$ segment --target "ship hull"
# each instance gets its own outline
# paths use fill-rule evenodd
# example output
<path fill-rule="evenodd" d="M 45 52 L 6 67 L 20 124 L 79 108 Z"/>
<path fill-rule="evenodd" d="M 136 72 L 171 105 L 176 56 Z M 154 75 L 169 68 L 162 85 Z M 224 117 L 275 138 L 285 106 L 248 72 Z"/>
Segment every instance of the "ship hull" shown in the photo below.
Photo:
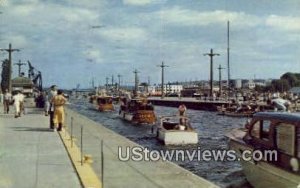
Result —
<path fill-rule="evenodd" d="M 131 122 L 135 124 L 155 124 L 156 120 L 156 119 L 155 115 L 153 111 L 141 110 L 136 111 L 138 112 L 133 112 L 133 113 L 125 111 L 121 111 L 120 113 L 120 117 L 125 120 Z"/>
<path fill-rule="evenodd" d="M 172 130 L 168 130 L 161 128 L 158 131 L 158 139 L 164 143 L 166 145 L 180 145 L 197 144 L 198 142 L 198 136 L 197 132 L 193 131 Z"/>

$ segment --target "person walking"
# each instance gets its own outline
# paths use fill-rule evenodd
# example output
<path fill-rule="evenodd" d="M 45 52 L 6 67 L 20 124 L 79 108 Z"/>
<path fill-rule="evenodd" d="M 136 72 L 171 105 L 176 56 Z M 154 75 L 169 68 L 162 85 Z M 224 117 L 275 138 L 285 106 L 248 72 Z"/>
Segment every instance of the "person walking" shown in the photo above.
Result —
<path fill-rule="evenodd" d="M 54 96 L 58 95 L 57 94 L 57 87 L 56 85 L 52 85 L 50 88 L 50 91 L 48 93 L 48 101 L 50 105 L 49 106 L 48 113 L 49 111 L 50 119 L 50 128 L 53 129 L 54 129 L 54 124 L 53 120 L 54 116 L 54 105 L 52 101 L 53 101 Z"/>
<path fill-rule="evenodd" d="M 4 105 L 4 113 L 8 114 L 9 112 L 9 107 L 12 99 L 12 95 L 11 94 L 8 90 L 9 89 L 6 89 L 4 95 L 4 99 L 3 103 Z"/>
<path fill-rule="evenodd" d="M 45 100 L 44 108 L 45 116 L 48 116 L 49 114 L 50 104 L 49 100 L 49 96 L 47 92 L 43 92 L 44 102 Z"/>
<path fill-rule="evenodd" d="M 58 90 L 57 93 L 57 95 L 53 97 L 52 101 L 51 101 L 54 106 L 54 116 L 53 120 L 54 126 L 54 131 L 61 131 L 64 123 L 64 106 L 66 102 L 66 100 L 64 96 L 63 97 L 63 92 L 60 90 Z"/>
<path fill-rule="evenodd" d="M 3 100 L 4 102 L 3 98 L 4 96 L 2 92 L 0 90 L 0 104 L 3 104 Z"/>
<path fill-rule="evenodd" d="M 15 109 L 15 118 L 17 118 L 21 116 L 21 112 L 23 109 L 24 95 L 20 92 L 22 91 L 17 91 L 17 94 L 14 95 L 13 98 Z"/>

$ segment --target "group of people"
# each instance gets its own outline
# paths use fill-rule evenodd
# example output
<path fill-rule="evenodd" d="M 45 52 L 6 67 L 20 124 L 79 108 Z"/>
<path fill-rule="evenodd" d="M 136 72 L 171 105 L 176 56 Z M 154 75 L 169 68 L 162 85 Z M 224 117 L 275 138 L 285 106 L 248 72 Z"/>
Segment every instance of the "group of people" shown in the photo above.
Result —
<path fill-rule="evenodd" d="M 44 108 L 45 106 L 45 116 L 50 116 L 50 129 L 53 129 L 53 131 L 61 131 L 63 126 L 64 120 L 64 115 L 65 117 L 64 110 L 64 105 L 65 105 L 67 101 L 63 94 L 62 90 L 58 90 L 56 85 L 52 85 L 48 93 L 46 93 L 45 103 Z"/>
<path fill-rule="evenodd" d="M 9 114 L 10 109 L 10 105 L 12 105 L 13 104 L 15 108 L 15 118 L 21 117 L 21 114 L 25 114 L 24 101 L 25 97 L 22 92 L 21 90 L 17 90 L 14 95 L 11 94 L 8 89 L 5 89 L 5 90 L 4 94 L 1 94 L 1 102 L 3 102 L 4 109 L 4 113 L 7 114 Z"/>
<path fill-rule="evenodd" d="M 52 85 L 50 88 L 49 92 L 44 92 L 45 97 L 44 98 L 44 104 L 45 116 L 50 116 L 50 128 L 54 130 L 55 131 L 61 131 L 63 126 L 64 120 L 64 105 L 65 105 L 67 101 L 63 94 L 62 90 L 58 90 L 56 85 Z M 7 88 L 4 93 L 0 95 L 0 100 L 4 107 L 4 112 L 5 114 L 9 114 L 10 110 L 10 105 L 14 104 L 15 110 L 15 118 L 21 117 L 21 114 L 25 114 L 25 104 L 24 106 L 25 97 L 21 90 L 14 91 L 14 95 L 11 94 Z"/>

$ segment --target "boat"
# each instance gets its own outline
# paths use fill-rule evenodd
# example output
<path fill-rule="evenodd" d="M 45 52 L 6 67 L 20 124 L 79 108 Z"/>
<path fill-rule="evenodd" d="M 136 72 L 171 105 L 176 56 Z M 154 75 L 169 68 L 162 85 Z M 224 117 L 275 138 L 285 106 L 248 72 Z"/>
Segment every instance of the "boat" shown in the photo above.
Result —
<path fill-rule="evenodd" d="M 253 114 L 257 113 L 256 112 L 255 110 L 251 110 L 246 107 L 241 107 L 243 108 L 239 109 L 236 107 L 230 107 L 226 108 L 222 107 L 218 107 L 217 109 L 218 111 L 218 115 L 220 115 L 232 117 L 253 117 Z"/>
<path fill-rule="evenodd" d="M 121 104 L 119 113 L 120 117 L 135 124 L 155 124 L 156 120 L 156 118 L 153 105 L 145 98 L 142 98 L 138 97 L 133 99 L 123 98 L 121 100 Z"/>
<path fill-rule="evenodd" d="M 158 140 L 162 141 L 165 145 L 180 145 L 197 144 L 198 142 L 198 134 L 191 126 L 187 117 L 179 116 L 166 116 L 161 118 L 160 122 L 160 126 L 158 128 L 157 132 L 157 136 Z"/>
<path fill-rule="evenodd" d="M 291 187 L 300 187 L 300 170 L 299 166 L 300 156 L 300 115 L 295 113 L 273 112 L 261 112 L 254 114 L 252 120 L 246 123 L 245 128 L 235 129 L 226 135 L 229 139 L 229 148 L 235 151 L 235 153 L 241 163 L 245 175 L 250 184 L 255 187 L 270 187 L 274 188 Z M 262 157 L 262 160 L 253 160 L 256 158 L 252 157 L 248 161 L 242 158 L 245 151 L 250 152 L 253 154 L 259 152 Z"/>
<path fill-rule="evenodd" d="M 96 101 L 97 107 L 100 112 L 103 112 L 114 111 L 113 100 L 111 96 L 98 96 L 96 99 Z"/>

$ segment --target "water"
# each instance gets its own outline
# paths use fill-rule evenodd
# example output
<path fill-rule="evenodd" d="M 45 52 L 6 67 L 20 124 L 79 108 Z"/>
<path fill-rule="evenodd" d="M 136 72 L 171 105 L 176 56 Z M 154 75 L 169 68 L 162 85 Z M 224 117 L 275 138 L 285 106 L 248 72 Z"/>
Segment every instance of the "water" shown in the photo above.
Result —
<path fill-rule="evenodd" d="M 228 148 L 227 144 L 228 140 L 224 134 L 235 128 L 243 127 L 247 119 L 245 118 L 235 118 L 223 116 L 218 116 L 216 112 L 199 111 L 193 110 L 188 110 L 187 114 L 190 119 L 191 125 L 197 130 L 199 138 L 199 144 L 196 146 L 165 146 L 158 142 L 150 126 L 144 125 L 134 125 L 119 118 L 118 109 L 114 112 L 106 113 L 101 113 L 96 110 L 94 106 L 85 99 L 71 101 L 70 108 L 82 114 L 112 130 L 145 147 L 147 147 L 151 150 L 163 150 L 180 149 L 192 151 L 200 147 L 202 151 L 206 149 L 215 150 L 222 150 Z M 241 170 L 242 168 L 238 162 L 222 161 L 198 161 L 196 159 L 192 161 L 172 161 L 182 167 L 223 187 L 242 187 L 241 182 L 245 183 L 245 178 Z M 176 114 L 177 110 L 176 108 L 155 106 L 155 112 L 157 116 L 168 115 L 172 115 Z M 243 185 L 243 187 L 248 187 L 248 185 Z"/>

